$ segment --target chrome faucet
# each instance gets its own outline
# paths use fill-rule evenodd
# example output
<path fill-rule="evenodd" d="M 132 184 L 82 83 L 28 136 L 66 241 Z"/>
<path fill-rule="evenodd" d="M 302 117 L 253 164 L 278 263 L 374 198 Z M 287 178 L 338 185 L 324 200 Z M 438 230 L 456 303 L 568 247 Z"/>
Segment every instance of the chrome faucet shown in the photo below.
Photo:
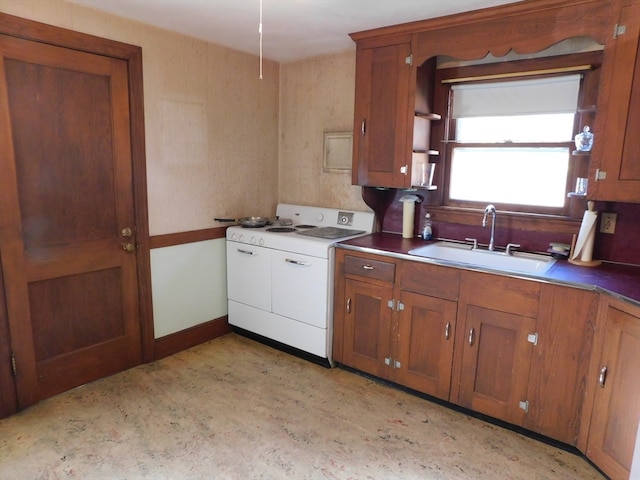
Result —
<path fill-rule="evenodd" d="M 486 227 L 487 221 L 487 217 L 490 213 L 492 217 L 491 228 L 491 234 L 488 249 L 493 252 L 495 246 L 494 241 L 495 230 L 496 212 L 496 207 L 492 204 L 490 204 L 485 207 L 483 219 L 482 224 L 483 227 Z"/>

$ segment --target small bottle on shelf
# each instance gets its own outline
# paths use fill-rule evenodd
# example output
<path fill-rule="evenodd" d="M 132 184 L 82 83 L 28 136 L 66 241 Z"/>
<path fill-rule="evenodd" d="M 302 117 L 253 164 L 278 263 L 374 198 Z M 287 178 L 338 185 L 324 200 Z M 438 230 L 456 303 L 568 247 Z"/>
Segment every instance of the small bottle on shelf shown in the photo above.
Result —
<path fill-rule="evenodd" d="M 431 217 L 429 213 L 426 213 L 425 218 L 424 224 L 422 232 L 422 239 L 427 240 L 431 240 L 432 238 L 432 224 Z"/>

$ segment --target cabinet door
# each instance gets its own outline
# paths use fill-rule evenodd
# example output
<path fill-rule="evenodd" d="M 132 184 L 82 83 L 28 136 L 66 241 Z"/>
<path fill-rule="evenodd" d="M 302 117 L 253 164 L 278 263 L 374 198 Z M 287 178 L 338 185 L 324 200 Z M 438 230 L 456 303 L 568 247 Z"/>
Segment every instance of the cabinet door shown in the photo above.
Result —
<path fill-rule="evenodd" d="M 345 302 L 343 356 L 344 364 L 371 374 L 381 377 L 388 376 L 389 368 L 385 361 L 390 358 L 391 326 L 393 310 L 388 306 L 388 302 L 393 298 L 393 287 L 372 284 L 350 279 L 346 279 L 345 284 Z"/>
<path fill-rule="evenodd" d="M 411 137 L 413 112 L 413 99 L 410 99 L 410 80 L 415 71 L 406 61 L 411 53 L 410 36 L 397 37 L 397 43 L 364 47 L 358 44 L 356 62 L 356 86 L 352 183 L 367 186 L 408 187 L 410 182 Z"/>
<path fill-rule="evenodd" d="M 397 352 L 394 357 L 399 363 L 396 367 L 394 380 L 398 383 L 445 400 L 449 398 L 457 306 L 457 302 L 402 291 L 401 301 L 405 309 L 400 311 L 398 323 Z"/>
<path fill-rule="evenodd" d="M 637 375 L 640 370 L 640 308 L 632 309 L 609 303 L 605 307 L 606 325 L 604 343 L 599 366 L 600 370 L 594 401 L 587 452 L 587 456 L 614 480 L 629 478 L 637 430 L 640 418 L 640 382 Z"/>
<path fill-rule="evenodd" d="M 528 334 L 534 332 L 536 319 L 467 304 L 465 328 L 463 332 L 464 338 L 459 394 L 457 404 L 516 425 L 522 425 L 528 405 L 526 401 L 530 364 L 533 345 L 527 341 Z"/>
<path fill-rule="evenodd" d="M 586 432 L 580 432 L 580 423 L 582 419 L 585 390 L 597 319 L 599 294 L 589 291 L 555 285 L 546 284 L 541 286 L 539 315 L 537 321 L 538 342 L 533 351 L 528 393 L 529 407 L 525 427 L 536 432 L 574 446 L 578 444 L 578 436 L 585 437 L 581 442 L 586 442 Z"/>
<path fill-rule="evenodd" d="M 633 0 L 626 0 L 627 4 L 636 3 L 622 8 L 618 22 L 619 26 L 624 27 L 624 32 L 620 31 L 617 38 L 611 39 L 607 48 L 613 56 L 606 73 L 606 84 L 600 96 L 600 108 L 604 110 L 603 119 L 606 125 L 595 141 L 593 160 L 593 169 L 599 168 L 602 175 L 607 176 L 596 182 L 596 198 L 602 200 L 633 202 L 640 202 L 640 130 L 640 3 Z M 594 171 L 591 178 L 595 179 Z"/>

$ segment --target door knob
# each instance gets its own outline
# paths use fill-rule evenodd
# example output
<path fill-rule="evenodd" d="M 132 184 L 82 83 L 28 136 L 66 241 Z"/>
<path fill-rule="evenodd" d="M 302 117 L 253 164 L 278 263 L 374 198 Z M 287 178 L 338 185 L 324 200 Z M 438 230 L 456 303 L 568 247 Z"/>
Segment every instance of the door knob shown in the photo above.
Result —
<path fill-rule="evenodd" d="M 128 252 L 133 252 L 136 248 L 134 244 L 130 242 L 126 242 L 122 244 L 124 250 Z"/>

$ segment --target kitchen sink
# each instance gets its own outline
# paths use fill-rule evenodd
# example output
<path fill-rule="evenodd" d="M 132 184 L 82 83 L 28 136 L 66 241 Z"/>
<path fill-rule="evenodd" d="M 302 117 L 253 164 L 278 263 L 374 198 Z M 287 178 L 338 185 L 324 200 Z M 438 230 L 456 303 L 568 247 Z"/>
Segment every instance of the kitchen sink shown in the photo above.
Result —
<path fill-rule="evenodd" d="M 411 250 L 407 253 L 412 255 L 439 260 L 454 264 L 464 264 L 496 270 L 530 274 L 541 274 L 545 272 L 555 263 L 555 259 L 546 255 L 520 252 L 514 252 L 509 255 L 503 252 L 475 249 L 469 245 L 443 241 L 440 241 Z"/>

